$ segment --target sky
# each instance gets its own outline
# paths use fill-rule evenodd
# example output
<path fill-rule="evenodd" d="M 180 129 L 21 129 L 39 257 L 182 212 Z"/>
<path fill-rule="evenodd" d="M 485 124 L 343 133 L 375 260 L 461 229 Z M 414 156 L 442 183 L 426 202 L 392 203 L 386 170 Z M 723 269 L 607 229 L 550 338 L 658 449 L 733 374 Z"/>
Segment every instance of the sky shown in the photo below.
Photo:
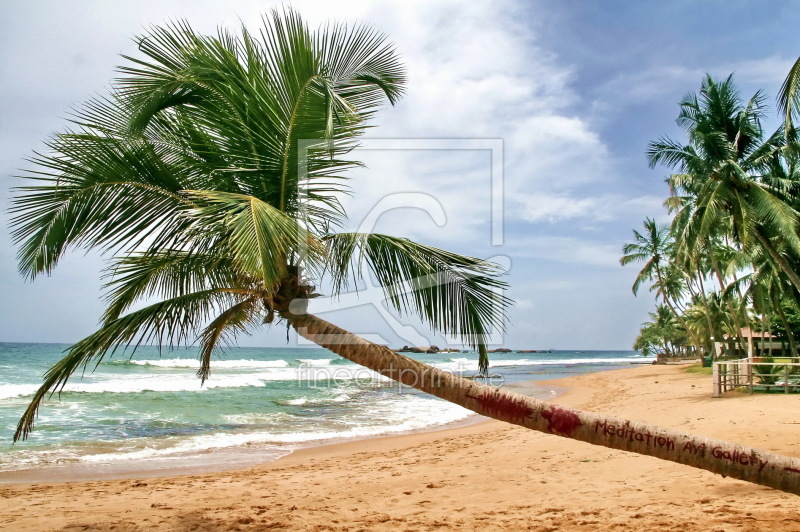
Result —
<path fill-rule="evenodd" d="M 684 140 L 675 122 L 681 98 L 698 89 L 705 73 L 720 79 L 732 74 L 745 99 L 763 88 L 771 103 L 800 50 L 796 30 L 800 25 L 800 1 L 603 1 L 553 0 L 511 1 L 316 1 L 275 2 L 170 0 L 126 2 L 101 1 L 4 0 L 0 28 L 0 180 L 0 342 L 74 342 L 96 330 L 103 310 L 103 257 L 91 250 L 72 249 L 51 274 L 29 282 L 19 276 L 8 223 L 10 198 L 31 165 L 25 161 L 53 134 L 65 129 L 70 111 L 92 96 L 106 94 L 124 54 L 137 55 L 133 38 L 150 27 L 183 17 L 199 32 L 214 33 L 217 27 L 258 29 L 265 11 L 291 5 L 314 27 L 331 20 L 372 25 L 394 43 L 408 70 L 407 94 L 393 107 L 382 109 L 356 157 L 367 165 L 352 175 L 353 198 L 347 201 L 351 229 L 373 230 L 413 239 L 464 254 L 492 259 L 506 268 L 507 296 L 514 300 L 506 329 L 493 335 L 494 345 L 520 349 L 629 349 L 655 302 L 644 290 L 635 298 L 630 290 L 638 268 L 620 266 L 621 249 L 647 216 L 665 221 L 666 168 L 649 169 L 645 155 L 648 142 L 665 135 Z M 367 282 L 360 293 L 315 301 L 311 310 L 347 329 L 392 346 L 448 343 L 416 320 L 392 314 Z M 240 346 L 285 346 L 286 332 L 275 327 L 239 339 Z"/>

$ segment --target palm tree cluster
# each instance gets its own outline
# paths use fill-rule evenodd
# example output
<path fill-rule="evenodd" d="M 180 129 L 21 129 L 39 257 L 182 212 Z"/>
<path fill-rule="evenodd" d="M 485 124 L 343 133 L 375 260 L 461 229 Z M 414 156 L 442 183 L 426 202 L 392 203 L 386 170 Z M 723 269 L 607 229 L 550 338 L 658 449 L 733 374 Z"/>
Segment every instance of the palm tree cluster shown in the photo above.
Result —
<path fill-rule="evenodd" d="M 686 133 L 685 143 L 663 137 L 649 144 L 647 154 L 651 168 L 661 164 L 676 171 L 666 179 L 670 193 L 665 205 L 673 219 L 663 225 L 647 217 L 643 231 L 634 231 L 634 241 L 624 246 L 620 264 L 644 263 L 632 287 L 635 295 L 646 284 L 657 296 L 657 309 L 643 326 L 633 348 L 661 356 L 734 356 L 753 352 L 753 330 L 779 337 L 792 357 L 797 355 L 796 338 L 800 331 L 795 315 L 800 314 L 800 158 L 800 138 L 794 124 L 800 112 L 800 58 L 791 70 L 779 94 L 780 126 L 769 134 L 763 126 L 768 112 L 767 99 L 761 90 L 745 101 L 735 86 L 732 75 L 721 81 L 706 75 L 698 93 L 690 93 L 681 101 L 677 123 Z"/>

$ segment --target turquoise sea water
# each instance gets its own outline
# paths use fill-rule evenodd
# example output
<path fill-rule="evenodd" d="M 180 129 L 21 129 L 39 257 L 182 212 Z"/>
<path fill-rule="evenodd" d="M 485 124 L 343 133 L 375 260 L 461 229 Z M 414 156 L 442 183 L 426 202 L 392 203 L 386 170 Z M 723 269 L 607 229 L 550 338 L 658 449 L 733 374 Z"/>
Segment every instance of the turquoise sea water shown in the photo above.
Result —
<path fill-rule="evenodd" d="M 212 376 L 202 387 L 195 374 L 198 365 L 195 349 L 160 352 L 156 347 L 141 346 L 134 355 L 117 353 L 83 375 L 74 375 L 60 395 L 55 395 L 42 405 L 34 433 L 25 442 L 10 444 L 18 420 L 41 381 L 43 373 L 60 358 L 68 345 L 0 343 L 0 473 L 69 465 L 108 467 L 136 464 L 136 468 L 168 469 L 188 459 L 210 466 L 247 455 L 249 461 L 266 461 L 286 454 L 299 447 L 350 438 L 359 438 L 430 428 L 466 419 L 472 413 L 462 408 L 401 386 L 323 349 L 297 348 L 232 348 L 212 363 Z M 495 383 L 517 383 L 619 368 L 649 360 L 632 351 L 556 351 L 549 353 L 492 353 L 491 368 Z M 458 353 L 411 355 L 425 362 L 467 377 L 477 373 L 477 353 Z M 543 387 L 538 393 L 545 398 L 550 391 Z"/>

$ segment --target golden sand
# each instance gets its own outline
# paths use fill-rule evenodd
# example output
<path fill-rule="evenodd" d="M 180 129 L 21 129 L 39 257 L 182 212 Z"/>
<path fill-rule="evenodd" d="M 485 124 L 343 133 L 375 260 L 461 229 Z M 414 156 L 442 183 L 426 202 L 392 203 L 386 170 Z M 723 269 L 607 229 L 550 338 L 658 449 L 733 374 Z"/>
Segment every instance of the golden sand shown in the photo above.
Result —
<path fill-rule="evenodd" d="M 241 470 L 175 477 L 46 484 L 0 485 L 0 529 L 19 531 L 113 531 L 400 530 L 473 530 L 598 531 L 612 530 L 741 531 L 800 531 L 800 497 L 653 458 L 598 447 L 497 422 L 490 421 L 456 429 L 375 439 L 305 449 L 272 463 Z M 710 378 L 687 373 L 680 366 L 641 366 L 551 381 L 570 390 L 552 401 L 567 406 L 607 413 L 800 457 L 800 396 L 734 394 L 712 400 Z"/>

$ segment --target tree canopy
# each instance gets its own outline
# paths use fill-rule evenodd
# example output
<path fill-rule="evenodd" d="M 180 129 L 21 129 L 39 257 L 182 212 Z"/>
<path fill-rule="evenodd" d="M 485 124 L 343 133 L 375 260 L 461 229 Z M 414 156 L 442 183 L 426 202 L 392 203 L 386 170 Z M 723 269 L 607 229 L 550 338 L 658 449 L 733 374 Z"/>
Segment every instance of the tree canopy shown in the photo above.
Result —
<path fill-rule="evenodd" d="M 482 370 L 488 366 L 486 346 L 490 332 L 504 326 L 506 299 L 501 267 L 483 260 L 453 253 L 397 236 L 340 232 L 347 218 L 340 200 L 349 190 L 348 172 L 361 164 L 349 157 L 375 114 L 385 103 L 395 104 L 405 91 L 406 71 L 391 43 L 367 26 L 328 25 L 312 32 L 294 10 L 273 11 L 257 35 L 242 27 L 238 36 L 222 28 L 215 36 L 197 34 L 185 21 L 154 28 L 136 40 L 142 57 L 126 57 L 110 95 L 92 99 L 75 114 L 70 129 L 49 140 L 46 152 L 33 157 L 34 168 L 24 177 L 31 183 L 16 190 L 13 225 L 21 273 L 31 279 L 50 272 L 70 247 L 97 248 L 107 252 L 106 308 L 100 329 L 75 344 L 49 372 L 21 422 L 17 438 L 31 429 L 38 405 L 48 392 L 62 388 L 72 373 L 123 347 L 148 343 L 167 346 L 197 343 L 201 351 L 200 379 L 208 378 L 213 353 L 236 337 L 289 314 L 302 315 L 310 299 L 318 296 L 313 283 L 324 282 L 334 298 L 370 274 L 393 309 L 418 316 L 437 331 L 455 337 L 479 351 Z"/>
<path fill-rule="evenodd" d="M 671 223 L 656 232 L 654 221 L 647 219 L 644 226 L 652 225 L 647 237 L 634 230 L 634 243 L 623 246 L 623 265 L 643 258 L 640 247 L 649 245 L 648 255 L 659 260 L 648 262 L 635 280 L 634 292 L 643 281 L 653 280 L 660 299 L 668 306 L 683 331 L 683 351 L 702 352 L 713 356 L 713 344 L 727 339 L 739 345 L 728 349 L 734 354 L 748 351 L 742 331 L 775 331 L 795 352 L 794 337 L 788 318 L 797 311 L 800 292 L 800 180 L 798 173 L 798 143 L 793 121 L 797 114 L 798 82 L 798 62 L 793 66 L 779 94 L 778 106 L 783 122 L 773 133 L 765 132 L 763 123 L 769 111 L 765 92 L 759 91 L 746 100 L 741 97 L 732 75 L 720 81 L 707 75 L 701 82 L 699 92 L 689 94 L 679 103 L 678 124 L 686 134 L 685 142 L 663 137 L 649 144 L 647 155 L 651 167 L 662 165 L 677 172 L 668 176 L 669 196 L 664 202 L 672 217 Z M 657 329 L 645 324 L 641 334 L 649 339 Z M 671 341 L 666 333 L 660 337 L 661 343 Z"/>

